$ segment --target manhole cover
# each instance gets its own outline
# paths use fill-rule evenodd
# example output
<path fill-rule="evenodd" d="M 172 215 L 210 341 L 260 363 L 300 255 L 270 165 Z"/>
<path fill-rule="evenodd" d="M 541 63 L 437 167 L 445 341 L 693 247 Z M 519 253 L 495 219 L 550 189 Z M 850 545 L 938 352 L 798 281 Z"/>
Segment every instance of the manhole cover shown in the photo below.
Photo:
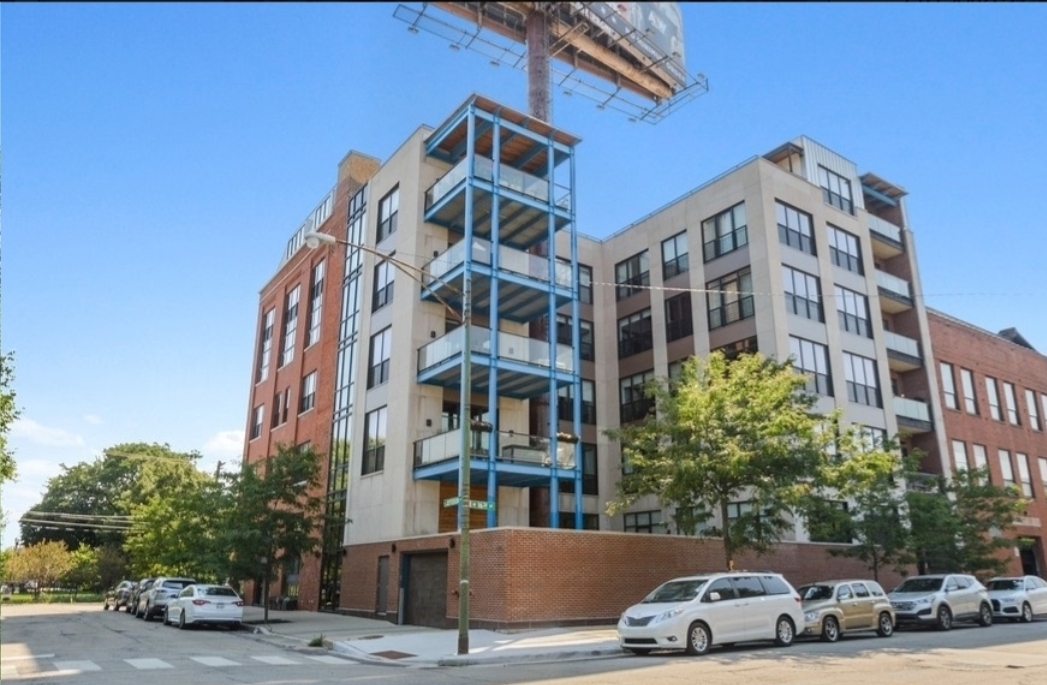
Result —
<path fill-rule="evenodd" d="M 371 654 L 374 656 L 378 656 L 384 658 L 393 660 L 407 658 L 416 656 L 416 655 L 393 650 L 389 650 L 373 653 Z"/>

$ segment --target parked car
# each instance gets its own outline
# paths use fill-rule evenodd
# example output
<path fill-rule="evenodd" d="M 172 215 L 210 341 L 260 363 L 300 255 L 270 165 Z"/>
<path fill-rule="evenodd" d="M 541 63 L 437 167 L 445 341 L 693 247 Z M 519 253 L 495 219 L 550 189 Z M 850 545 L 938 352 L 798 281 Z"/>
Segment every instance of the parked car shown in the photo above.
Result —
<path fill-rule="evenodd" d="M 186 586 L 195 584 L 195 579 L 184 577 L 158 577 L 147 591 L 140 595 L 135 616 L 150 621 L 153 617 L 162 615 L 169 600 L 177 596 Z"/>
<path fill-rule="evenodd" d="M 706 654 L 711 646 L 747 641 L 770 640 L 781 646 L 788 646 L 794 641 L 798 628 L 804 625 L 800 596 L 780 574 L 768 572 L 730 572 L 709 574 L 673 579 L 659 586 L 639 603 L 630 607 L 622 614 L 617 626 L 621 647 L 635 654 L 644 655 L 654 650 L 683 650 L 692 655 Z"/>
<path fill-rule="evenodd" d="M 894 610 L 881 586 L 873 580 L 833 580 L 814 583 L 796 589 L 801 598 L 805 622 L 804 635 L 818 636 L 825 642 L 835 642 L 845 633 L 874 630 L 882 637 L 890 637 L 894 631 Z"/>
<path fill-rule="evenodd" d="M 164 613 L 164 624 L 176 623 L 181 630 L 191 625 L 224 625 L 234 629 L 239 627 L 243 619 L 243 600 L 231 587 L 209 584 L 194 584 L 186 587 L 174 598 L 167 603 Z"/>
<path fill-rule="evenodd" d="M 109 610 L 111 607 L 114 611 L 118 611 L 121 607 L 127 607 L 132 592 L 137 585 L 136 581 L 128 580 L 124 580 L 106 592 L 103 610 Z"/>
<path fill-rule="evenodd" d="M 1036 616 L 1047 616 L 1047 582 L 1037 576 L 1021 576 L 1017 577 L 999 577 L 991 579 L 986 586 L 994 617 L 1032 622 Z"/>
<path fill-rule="evenodd" d="M 129 614 L 133 614 L 137 616 L 137 608 L 139 599 L 152 585 L 156 578 L 142 578 L 132 590 L 127 604 L 124 610 Z"/>
<path fill-rule="evenodd" d="M 938 574 L 909 577 L 889 594 L 898 625 L 929 625 L 941 630 L 950 630 L 956 621 L 973 621 L 984 627 L 992 626 L 993 614 L 986 588 L 974 576 L 959 574 Z"/>

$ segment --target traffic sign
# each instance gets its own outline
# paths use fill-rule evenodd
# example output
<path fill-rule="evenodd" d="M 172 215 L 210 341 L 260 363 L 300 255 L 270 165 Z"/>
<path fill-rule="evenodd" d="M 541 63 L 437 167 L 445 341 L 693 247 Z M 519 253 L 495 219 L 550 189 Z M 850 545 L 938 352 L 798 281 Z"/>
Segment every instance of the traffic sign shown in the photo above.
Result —
<path fill-rule="evenodd" d="M 443 507 L 448 507 L 457 506 L 460 502 L 460 497 L 457 496 L 449 498 L 443 500 Z"/>
<path fill-rule="evenodd" d="M 495 509 L 495 505 L 493 502 L 483 501 L 471 500 L 468 502 L 468 506 L 470 509 L 481 510 L 485 510 L 490 511 Z"/>

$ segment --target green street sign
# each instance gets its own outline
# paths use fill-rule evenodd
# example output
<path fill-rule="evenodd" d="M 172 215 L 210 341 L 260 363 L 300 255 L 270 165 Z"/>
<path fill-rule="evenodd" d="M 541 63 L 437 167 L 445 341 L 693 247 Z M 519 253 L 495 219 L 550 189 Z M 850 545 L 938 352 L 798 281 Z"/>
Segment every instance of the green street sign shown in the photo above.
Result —
<path fill-rule="evenodd" d="M 443 507 L 448 507 L 457 506 L 460 502 L 460 498 L 459 496 L 448 498 L 443 500 Z"/>
<path fill-rule="evenodd" d="M 495 504 L 491 502 L 485 501 L 470 500 L 468 503 L 468 508 L 478 510 L 483 510 L 490 511 L 495 509 Z"/>

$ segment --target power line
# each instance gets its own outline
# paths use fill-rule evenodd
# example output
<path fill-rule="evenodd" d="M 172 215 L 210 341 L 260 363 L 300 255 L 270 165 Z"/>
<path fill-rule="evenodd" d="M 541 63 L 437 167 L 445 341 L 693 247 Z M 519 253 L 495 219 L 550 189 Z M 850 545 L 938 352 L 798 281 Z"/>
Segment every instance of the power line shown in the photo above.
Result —
<path fill-rule="evenodd" d="M 127 515 L 93 514 L 84 514 L 64 512 L 47 512 L 36 510 L 29 510 L 22 516 L 54 517 L 58 517 L 80 519 L 133 519 L 134 517 Z"/>

